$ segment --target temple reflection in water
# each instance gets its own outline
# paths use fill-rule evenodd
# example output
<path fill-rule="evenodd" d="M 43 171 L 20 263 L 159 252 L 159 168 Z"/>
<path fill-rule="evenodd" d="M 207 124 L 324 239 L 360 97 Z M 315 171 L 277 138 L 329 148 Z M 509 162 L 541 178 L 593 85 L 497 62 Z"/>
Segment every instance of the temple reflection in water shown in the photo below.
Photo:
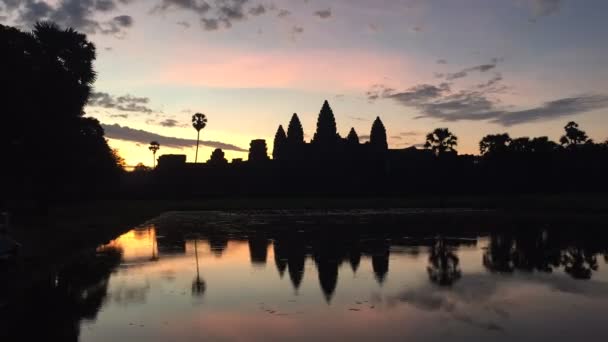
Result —
<path fill-rule="evenodd" d="M 371 333 L 355 316 L 344 316 L 343 311 L 358 313 L 390 328 L 374 331 L 377 337 L 390 339 L 393 331 L 405 337 L 417 330 L 403 330 L 403 318 L 422 324 L 435 317 L 467 325 L 462 331 L 482 328 L 489 332 L 506 330 L 514 316 L 534 320 L 525 310 L 555 304 L 552 314 L 564 315 L 562 308 L 574 305 L 585 305 L 576 314 L 580 319 L 577 326 L 601 330 L 603 326 L 593 325 L 595 312 L 608 303 L 608 239 L 602 229 L 542 229 L 530 226 L 513 229 L 479 230 L 451 226 L 444 229 L 377 229 L 384 226 L 371 222 L 365 229 L 347 224 L 316 225 L 316 218 L 297 217 L 289 219 L 313 222 L 307 226 L 273 226 L 260 229 L 220 220 L 204 222 L 160 220 L 132 230 L 95 249 L 86 251 L 50 272 L 25 298 L 0 310 L 0 319 L 8 323 L 0 335 L 3 340 L 34 340 L 97 341 L 116 331 L 127 335 L 132 328 L 153 329 L 153 340 L 188 339 L 189 333 L 202 338 L 216 336 L 260 340 L 267 337 L 255 334 L 258 325 L 265 326 L 277 340 L 294 335 L 314 338 L 315 332 L 326 331 L 323 324 L 347 325 L 335 329 L 336 337 L 352 338 Z M 297 321 L 300 327 L 285 332 L 277 328 L 286 318 Z M 253 330 L 241 329 L 235 337 L 234 322 L 251 322 Z M 39 329 L 20 329 L 30 324 L 33 312 L 40 323 Z M 186 327 L 178 330 L 165 329 L 170 324 Z M 541 326 L 549 322 L 535 322 Z"/>
<path fill-rule="evenodd" d="M 483 250 L 479 261 L 487 271 L 494 273 L 509 274 L 516 272 L 536 272 L 551 273 L 559 269 L 575 279 L 590 279 L 597 270 L 601 259 L 608 261 L 608 245 L 594 233 L 587 238 L 575 237 L 563 232 L 549 232 L 543 229 L 495 232 L 478 236 L 473 234 L 399 237 L 387 235 L 380 238 L 362 235 L 352 236 L 318 236 L 301 232 L 272 234 L 264 233 L 227 235 L 219 233 L 188 232 L 151 226 L 132 230 L 99 249 L 99 252 L 112 247 L 122 253 L 122 263 L 131 267 L 157 261 L 185 262 L 190 263 L 194 253 L 198 270 L 199 258 L 202 270 L 208 260 L 227 258 L 231 262 L 241 262 L 247 258 L 252 268 L 266 267 L 273 264 L 281 280 L 287 274 L 294 291 L 298 291 L 305 276 L 307 263 L 314 265 L 319 286 L 323 293 L 325 301 L 329 303 L 337 290 L 340 273 L 346 271 L 342 266 L 346 264 L 352 273 L 356 275 L 362 263 L 369 263 L 376 283 L 381 286 L 389 276 L 393 256 L 405 256 L 425 265 L 429 281 L 439 287 L 451 287 L 463 277 L 458 250 L 462 248 Z M 199 290 L 201 281 L 199 273 L 197 282 Z"/>

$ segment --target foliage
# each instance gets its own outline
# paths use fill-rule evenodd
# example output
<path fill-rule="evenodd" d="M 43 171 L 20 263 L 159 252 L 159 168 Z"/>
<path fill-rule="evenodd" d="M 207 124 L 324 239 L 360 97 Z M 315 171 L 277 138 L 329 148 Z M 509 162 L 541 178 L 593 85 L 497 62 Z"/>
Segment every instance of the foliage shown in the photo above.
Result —
<path fill-rule="evenodd" d="M 207 119 L 205 115 L 201 113 L 197 113 L 192 116 L 192 124 L 195 129 L 197 132 L 197 140 L 195 156 L 195 164 L 198 160 L 198 154 L 200 138 L 200 131 L 206 127 L 207 123 Z"/>
<path fill-rule="evenodd" d="M 207 123 L 207 119 L 205 115 L 201 113 L 197 113 L 192 116 L 192 124 L 194 129 L 198 132 L 206 127 Z"/>
<path fill-rule="evenodd" d="M 424 146 L 426 149 L 430 149 L 436 156 L 440 156 L 449 153 L 456 153 L 455 149 L 458 142 L 458 138 L 454 135 L 446 128 L 437 128 L 426 136 L 426 142 Z"/>
<path fill-rule="evenodd" d="M 122 168 L 122 160 L 108 145 L 102 128 L 97 120 L 84 116 L 84 107 L 89 98 L 96 75 L 93 66 L 96 54 L 95 46 L 82 34 L 70 29 L 63 30 L 51 23 L 38 23 L 30 34 L 14 28 L 0 25 L 0 71 L 4 83 L 11 86 L 3 88 L 3 114 L 0 118 L 0 150 L 9 166 L 2 169 L 0 177 L 3 181 L 12 180 L 4 188 L 9 196 L 27 197 L 40 199 L 55 196 L 77 196 L 82 193 L 89 196 L 111 189 L 108 185 L 117 184 Z M 36 154 L 36 158 L 31 158 L 40 148 L 40 141 L 53 143 L 52 153 L 46 152 Z"/>
<path fill-rule="evenodd" d="M 567 148 L 575 148 L 580 145 L 591 142 L 586 133 L 579 129 L 579 125 L 575 122 L 570 122 L 564 127 L 565 133 L 560 139 L 560 144 Z"/>
<path fill-rule="evenodd" d="M 149 167 L 140 162 L 134 167 L 133 172 L 138 173 L 143 173 L 150 172 L 152 169 Z"/>
<path fill-rule="evenodd" d="M 512 141 L 510 137 L 506 132 L 502 134 L 488 135 L 482 138 L 479 144 L 480 150 L 481 155 L 494 155 L 504 153 L 507 151 L 509 146 Z"/>

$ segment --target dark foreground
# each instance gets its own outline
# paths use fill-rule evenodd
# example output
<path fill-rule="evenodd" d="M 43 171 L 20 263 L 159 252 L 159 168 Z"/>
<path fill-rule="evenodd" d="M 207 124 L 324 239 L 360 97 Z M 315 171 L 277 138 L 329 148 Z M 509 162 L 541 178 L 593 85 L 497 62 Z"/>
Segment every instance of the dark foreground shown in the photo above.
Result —
<path fill-rule="evenodd" d="M 120 217 L 107 217 L 84 227 L 90 234 L 79 235 L 68 212 L 56 213 L 56 222 L 66 222 L 65 230 L 73 229 L 72 249 L 63 236 L 64 253 L 47 238 L 45 251 L 54 256 L 43 263 L 30 251 L 30 261 L 15 265 L 4 265 L 5 285 L 0 304 L 0 336 L 1 340 L 113 341 L 286 340 L 473 340 L 572 341 L 584 336 L 589 341 L 608 340 L 604 319 L 608 313 L 608 231 L 602 214 L 575 210 L 567 214 L 551 213 L 478 209 L 367 209 L 363 210 L 315 209 L 168 212 L 128 230 L 127 222 L 162 208 L 149 204 L 147 211 L 130 209 Z M 20 279 L 20 287 L 7 285 L 24 273 L 22 267 L 32 267 L 29 280 Z"/>

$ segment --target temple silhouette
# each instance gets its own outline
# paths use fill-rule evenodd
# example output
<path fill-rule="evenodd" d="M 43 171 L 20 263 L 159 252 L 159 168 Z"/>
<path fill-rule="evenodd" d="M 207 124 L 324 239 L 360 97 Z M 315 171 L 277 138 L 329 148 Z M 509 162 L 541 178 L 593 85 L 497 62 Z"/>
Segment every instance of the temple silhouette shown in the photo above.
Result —
<path fill-rule="evenodd" d="M 156 193 L 181 195 L 266 194 L 345 194 L 383 192 L 387 187 L 381 184 L 386 182 L 391 174 L 403 174 L 408 165 L 414 163 L 421 165 L 434 159 L 435 155 L 431 150 L 413 147 L 402 149 L 388 149 L 386 129 L 379 116 L 375 119 L 371 127 L 368 141 L 362 143 L 355 128 L 351 128 L 349 134 L 344 138 L 338 134 L 334 113 L 329 103 L 324 101 L 318 117 L 316 131 L 309 143 L 305 139 L 303 127 L 297 114 L 292 115 L 286 131 L 282 124 L 277 129 L 273 143 L 272 156 L 268 153 L 269 145 L 264 139 L 252 139 L 247 160 L 235 159 L 229 162 L 221 149 L 216 149 L 206 163 L 186 163 L 186 155 L 163 155 L 158 158 L 158 165 L 149 181 L 153 186 Z M 146 192 L 146 188 L 139 188 L 138 192 Z M 191 184 L 201 184 L 200 188 Z"/>
<path fill-rule="evenodd" d="M 608 183 L 601 181 L 608 169 L 607 144 L 596 144 L 572 121 L 565 126 L 565 134 L 558 144 L 545 137 L 524 137 L 511 139 L 507 133 L 484 136 L 480 143 L 481 155 L 458 154 L 456 149 L 458 138 L 446 128 L 439 128 L 428 134 L 424 148 L 411 147 L 393 150 L 388 146 L 386 129 L 379 116 L 372 123 L 368 141 L 362 143 L 353 127 L 344 139 L 338 134 L 334 113 L 326 100 L 318 115 L 316 131 L 309 143 L 305 139 L 303 127 L 297 114 L 293 114 L 285 131 L 282 125 L 278 126 L 273 143 L 272 156 L 268 153 L 268 143 L 262 139 L 252 139 L 247 160 L 235 159 L 229 163 L 221 149 L 216 149 L 206 163 L 186 163 L 186 155 L 164 155 L 159 157 L 157 167 L 151 172 L 133 172 L 126 176 L 122 186 L 125 193 L 143 197 L 176 198 L 190 197 L 268 195 L 355 196 L 461 194 L 502 194 L 585 192 L 602 192 L 608 190 Z M 572 175 L 586 175 L 569 180 Z"/>
<path fill-rule="evenodd" d="M 329 103 L 325 100 L 318 116 L 316 131 L 310 142 L 305 141 L 304 131 L 298 115 L 294 113 L 287 127 L 287 132 L 281 124 L 276 132 L 273 144 L 272 159 L 269 155 L 267 142 L 262 139 L 251 140 L 247 163 L 252 164 L 261 164 L 271 161 L 279 163 L 283 166 L 309 164 L 321 162 L 327 167 L 329 162 L 333 166 L 347 162 L 360 162 L 384 164 L 391 155 L 396 156 L 405 152 L 416 153 L 429 156 L 431 152 L 427 150 L 419 150 L 414 147 L 406 149 L 388 149 L 386 129 L 380 118 L 376 118 L 372 125 L 368 141 L 362 144 L 357 133 L 353 127 L 344 139 L 339 135 L 333 111 Z M 200 165 L 186 163 L 186 155 L 163 155 L 158 160 L 159 169 L 171 169 L 182 167 L 201 168 Z M 221 149 L 215 149 L 210 158 L 203 166 L 224 166 L 229 165 Z M 234 159 L 231 164 L 240 164 L 245 162 L 241 159 Z"/>

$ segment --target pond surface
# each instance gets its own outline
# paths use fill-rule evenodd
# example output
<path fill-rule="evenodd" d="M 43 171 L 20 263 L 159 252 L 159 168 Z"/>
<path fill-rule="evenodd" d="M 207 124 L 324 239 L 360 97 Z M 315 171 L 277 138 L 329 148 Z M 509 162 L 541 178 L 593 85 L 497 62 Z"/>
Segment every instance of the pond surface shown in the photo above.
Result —
<path fill-rule="evenodd" d="M 5 330 L 24 340 L 65 341 L 140 341 L 353 340 L 380 340 L 469 341 L 473 340 L 522 341 L 608 341 L 608 239 L 601 229 L 576 227 L 564 228 L 539 225 L 489 229 L 486 225 L 434 224 L 429 227 L 418 223 L 407 226 L 416 213 L 374 212 L 340 213 L 273 212 L 251 214 L 207 213 L 169 213 L 138 227 L 54 270 L 47 281 L 35 288 L 4 323 Z"/>

